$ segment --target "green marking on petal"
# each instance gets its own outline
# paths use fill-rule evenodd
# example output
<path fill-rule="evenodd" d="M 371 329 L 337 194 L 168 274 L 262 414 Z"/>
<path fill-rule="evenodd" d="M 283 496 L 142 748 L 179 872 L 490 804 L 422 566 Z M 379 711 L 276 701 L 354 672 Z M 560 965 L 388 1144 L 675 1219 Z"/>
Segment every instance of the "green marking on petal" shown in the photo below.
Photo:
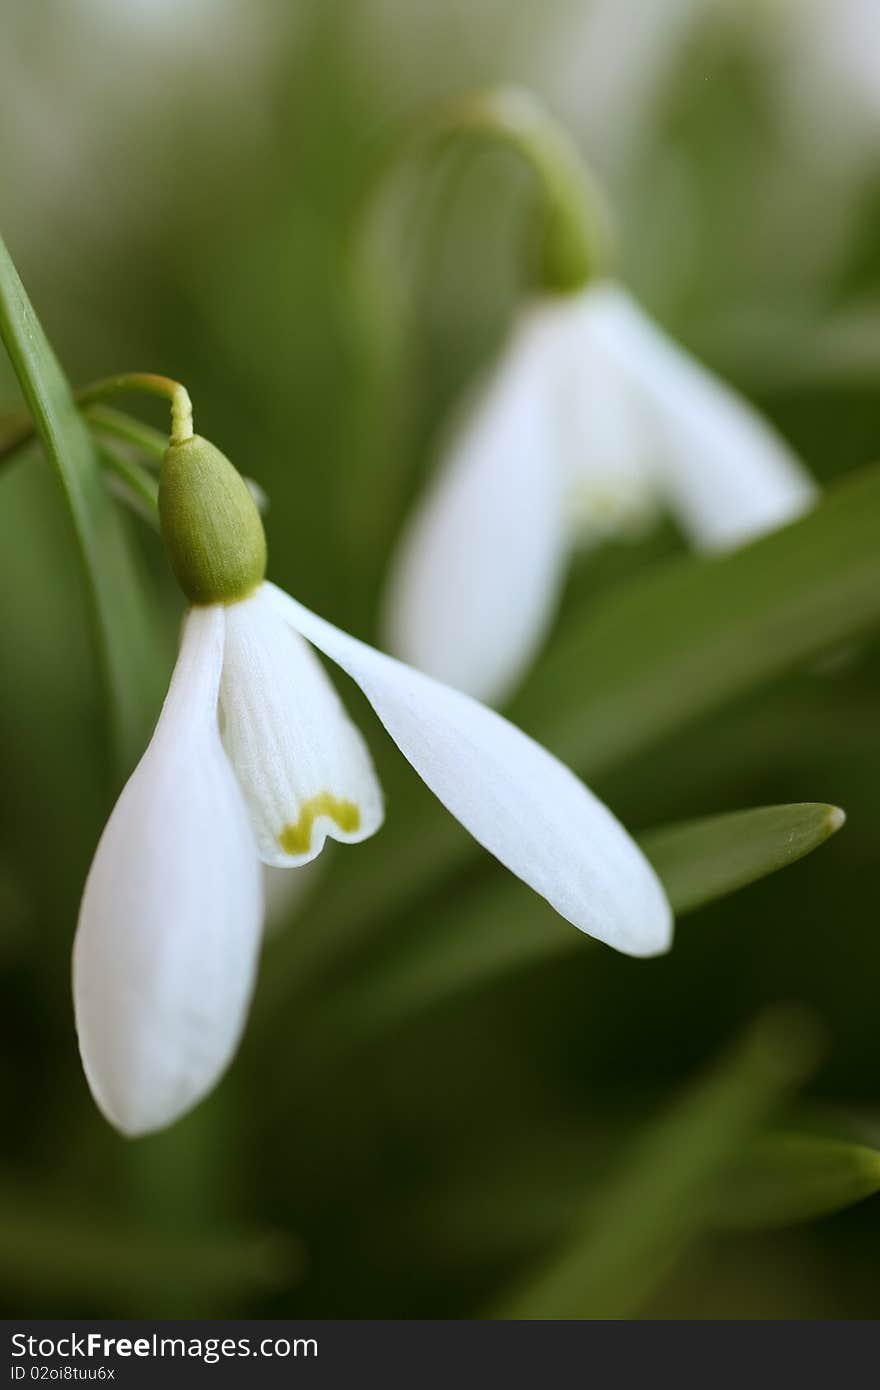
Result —
<path fill-rule="evenodd" d="M 303 804 L 297 822 L 285 824 L 278 838 L 280 846 L 289 855 L 302 855 L 310 850 L 312 830 L 315 820 L 320 816 L 325 816 L 335 821 L 340 830 L 346 833 L 354 833 L 361 827 L 361 810 L 354 801 L 336 799 L 331 792 L 322 791 Z"/>

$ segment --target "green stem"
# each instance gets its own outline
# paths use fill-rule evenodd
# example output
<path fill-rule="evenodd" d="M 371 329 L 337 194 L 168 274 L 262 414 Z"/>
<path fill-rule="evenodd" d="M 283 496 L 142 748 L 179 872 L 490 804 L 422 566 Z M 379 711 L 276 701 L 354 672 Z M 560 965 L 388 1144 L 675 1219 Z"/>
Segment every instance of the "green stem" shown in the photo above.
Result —
<path fill-rule="evenodd" d="M 154 475 L 137 463 L 129 459 L 105 443 L 99 447 L 100 462 L 104 471 L 119 479 L 139 503 L 138 510 L 145 513 L 151 522 L 158 523 L 158 485 Z"/>
<path fill-rule="evenodd" d="M 53 352 L 7 250 L 0 239 L 0 333 L 29 412 L 64 499 L 80 557 L 98 661 L 106 693 L 118 774 L 127 773 L 142 750 L 148 730 L 155 718 L 156 676 L 152 640 L 154 629 L 151 608 L 141 590 L 138 568 L 119 518 L 101 482 L 99 465 L 91 436 L 76 406 L 68 381 Z"/>
<path fill-rule="evenodd" d="M 122 412 L 95 405 L 86 412 L 87 420 L 93 429 L 135 446 L 161 460 L 166 448 L 165 436 Z M 99 448 L 99 460 L 104 471 L 119 478 L 146 508 L 150 521 L 158 517 L 158 487 L 154 475 L 139 464 L 113 449 L 105 442 L 101 442 Z M 5 431 L 0 425 L 0 460 L 10 456 L 16 451 L 31 442 L 34 436 L 34 425 L 29 415 L 22 411 L 8 417 Z"/>
<path fill-rule="evenodd" d="M 85 413 L 88 422 L 94 430 L 134 446 L 160 461 L 164 455 L 167 445 L 166 438 L 162 433 L 124 413 L 108 407 L 97 405 L 88 407 Z M 158 488 L 154 475 L 139 464 L 103 443 L 99 449 L 100 462 L 104 471 L 120 479 L 144 507 L 151 521 L 158 516 Z M 30 442 L 35 433 L 33 420 L 24 410 L 8 417 L 5 430 L 0 427 L 0 461 Z"/>
<path fill-rule="evenodd" d="M 193 415 L 191 399 L 186 389 L 182 384 L 163 376 L 151 373 L 127 373 L 103 379 L 77 393 L 76 400 L 81 407 L 87 407 L 97 402 L 135 391 L 162 397 L 170 401 L 171 409 L 170 445 L 180 444 L 193 437 Z"/>
<path fill-rule="evenodd" d="M 125 413 L 108 406 L 94 405 L 87 408 L 86 415 L 89 424 L 100 432 L 134 446 L 161 463 L 168 445 L 167 438 L 163 433 Z"/>
<path fill-rule="evenodd" d="M 543 287 L 552 292 L 569 293 L 607 272 L 611 256 L 610 218 L 603 196 L 593 180 L 574 142 L 555 120 L 527 90 L 514 87 L 498 87 L 479 92 L 444 107 L 428 132 L 428 138 L 442 140 L 475 134 L 505 143 L 529 164 L 539 183 L 543 204 L 543 222 L 540 244 L 540 276 Z"/>
<path fill-rule="evenodd" d="M 193 436 L 193 415 L 190 397 L 183 385 L 163 376 L 145 373 L 130 373 L 103 379 L 75 393 L 75 402 L 101 430 L 133 444 L 161 460 L 168 445 L 182 443 Z M 171 403 L 171 431 L 169 440 L 160 432 L 142 424 L 126 414 L 97 403 L 134 390 L 165 398 Z M 26 410 L 17 410 L 10 413 L 0 427 L 0 463 L 34 438 L 36 430 L 34 421 Z"/>

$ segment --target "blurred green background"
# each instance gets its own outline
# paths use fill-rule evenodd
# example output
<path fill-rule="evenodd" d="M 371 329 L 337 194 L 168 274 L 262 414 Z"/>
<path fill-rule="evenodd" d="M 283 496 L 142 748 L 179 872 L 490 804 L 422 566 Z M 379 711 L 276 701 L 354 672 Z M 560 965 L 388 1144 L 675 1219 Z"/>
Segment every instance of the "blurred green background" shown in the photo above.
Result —
<path fill-rule="evenodd" d="M 684 919 L 669 957 L 642 963 L 588 943 L 432 999 L 425 970 L 395 985 L 397 952 L 432 942 L 452 915 L 470 921 L 475 941 L 525 911 L 548 941 L 573 930 L 487 859 L 473 853 L 371 718 L 362 721 L 389 797 L 384 833 L 356 849 L 330 848 L 274 908 L 251 1027 L 233 1069 L 207 1103 L 167 1134 L 131 1143 L 112 1133 L 93 1106 L 78 1064 L 69 993 L 69 953 L 83 878 L 112 799 L 103 708 L 67 520 L 47 465 L 33 453 L 5 467 L 0 482 L 0 629 L 4 651 L 0 730 L 0 1068 L 4 1115 L 0 1184 L 0 1289 L 6 1315 L 474 1317 L 497 1311 L 557 1244 L 603 1223 L 621 1299 L 598 1305 L 576 1281 L 549 1314 L 735 1318 L 878 1317 L 879 1199 L 812 1220 L 725 1221 L 736 1195 L 719 1169 L 709 1215 L 692 1221 L 688 1168 L 705 1134 L 674 1130 L 660 1160 L 643 1138 L 767 1005 L 789 1000 L 813 1011 L 825 1037 L 821 1059 L 781 1122 L 880 1145 L 878 830 L 880 826 L 880 648 L 868 640 L 741 697 L 608 769 L 592 783 L 632 830 L 738 807 L 816 799 L 845 807 L 847 828 L 808 860 Z M 199 428 L 267 490 L 271 577 L 311 606 L 374 641 L 378 590 L 391 539 L 424 477 L 446 412 L 500 339 L 528 284 L 527 234 L 534 190 L 505 154 L 457 151 L 423 171 L 393 220 L 390 271 L 366 320 L 352 277 L 352 249 L 367 187 L 388 140 L 436 100 L 480 83 L 524 81 L 566 122 L 605 183 L 615 212 L 621 278 L 674 335 L 739 387 L 775 421 L 818 477 L 827 483 L 877 460 L 880 414 L 880 16 L 858 0 L 645 0 L 313 0 L 0 0 L 0 226 L 39 315 L 73 383 L 124 370 L 158 370 L 188 384 Z M 571 633 L 608 591 L 683 550 L 671 527 L 643 542 L 611 544 L 572 575 L 559 630 Z M 155 533 L 131 520 L 160 635 L 157 699 L 169 674 L 180 607 Z M 552 746 L 553 692 L 537 673 L 512 710 Z M 653 1191 L 644 1178 L 679 1163 L 682 1181 Z M 345 701 L 360 720 L 364 701 L 346 685 Z M 19 398 L 4 359 L 3 398 Z"/>

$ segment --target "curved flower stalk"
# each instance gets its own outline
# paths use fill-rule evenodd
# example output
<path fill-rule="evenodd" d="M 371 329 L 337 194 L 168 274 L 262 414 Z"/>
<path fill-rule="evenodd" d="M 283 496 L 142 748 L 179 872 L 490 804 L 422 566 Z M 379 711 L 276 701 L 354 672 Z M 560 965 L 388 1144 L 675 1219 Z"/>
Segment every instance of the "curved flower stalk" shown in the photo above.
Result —
<path fill-rule="evenodd" d="M 265 542 L 258 512 L 239 474 L 207 441 L 195 437 L 168 448 L 160 479 L 160 515 L 172 565 L 193 605 L 185 618 L 178 662 L 154 737 L 111 814 L 86 884 L 74 950 L 73 984 L 77 1027 L 86 1075 L 100 1109 L 122 1131 L 133 1136 L 167 1125 L 198 1101 L 214 1084 L 236 1050 L 253 988 L 263 913 L 260 863 L 295 868 L 316 858 L 328 837 L 350 844 L 367 839 L 383 824 L 382 794 L 365 744 L 341 703 L 314 649 L 339 666 L 360 686 L 388 733 L 432 791 L 480 843 L 575 926 L 624 952 L 645 957 L 669 948 L 672 911 L 649 861 L 614 817 L 568 769 L 498 714 L 344 633 L 265 580 Z"/>
<path fill-rule="evenodd" d="M 484 700 L 499 703 L 521 680 L 552 622 L 569 561 L 576 547 L 594 545 L 606 536 L 644 527 L 661 511 L 671 512 L 693 546 L 706 552 L 736 546 L 796 517 L 815 501 L 816 485 L 786 444 L 748 404 L 665 335 L 607 273 L 605 219 L 594 208 L 595 192 L 565 138 L 526 94 L 501 91 L 465 106 L 478 109 L 483 127 L 513 143 L 537 171 L 547 203 L 543 291 L 522 311 L 487 383 L 458 425 L 428 491 L 405 528 L 390 568 L 384 602 L 384 630 L 389 648 L 419 668 Z"/>

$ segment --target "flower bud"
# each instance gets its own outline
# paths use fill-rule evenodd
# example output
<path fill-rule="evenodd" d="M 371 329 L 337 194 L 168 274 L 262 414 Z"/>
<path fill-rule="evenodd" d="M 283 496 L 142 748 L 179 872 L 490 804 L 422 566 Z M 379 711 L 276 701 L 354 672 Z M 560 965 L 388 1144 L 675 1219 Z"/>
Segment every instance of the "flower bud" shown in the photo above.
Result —
<path fill-rule="evenodd" d="M 173 571 L 187 597 L 195 604 L 233 603 L 249 596 L 263 580 L 266 567 L 266 540 L 260 514 L 243 478 L 225 456 L 209 441 L 197 435 L 181 443 L 168 447 L 160 472 L 159 505 L 161 528 Z"/>

